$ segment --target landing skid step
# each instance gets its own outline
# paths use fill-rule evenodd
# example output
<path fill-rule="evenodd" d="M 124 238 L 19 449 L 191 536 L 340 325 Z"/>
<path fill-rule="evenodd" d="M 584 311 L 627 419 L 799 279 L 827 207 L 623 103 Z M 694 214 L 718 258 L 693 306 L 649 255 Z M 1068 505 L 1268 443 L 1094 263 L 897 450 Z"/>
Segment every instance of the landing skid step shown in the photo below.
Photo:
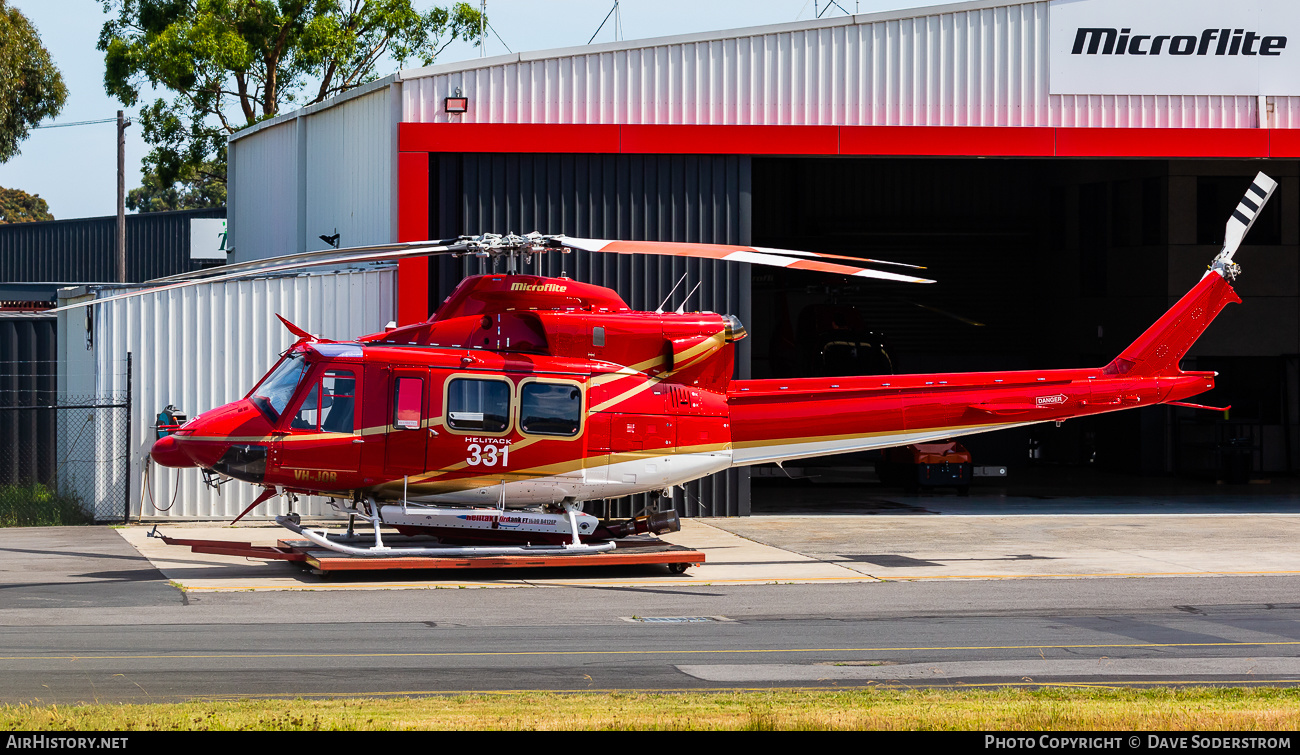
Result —
<path fill-rule="evenodd" d="M 392 546 L 376 545 L 372 539 L 370 547 L 360 547 L 347 544 L 329 536 L 327 532 L 314 530 L 300 525 L 287 517 L 278 516 L 276 523 L 302 536 L 316 546 L 356 558 L 417 557 L 524 556 L 540 554 L 566 555 L 591 554 L 614 550 L 616 546 L 611 542 L 587 544 L 544 545 L 508 545 L 466 546 L 437 544 Z"/>

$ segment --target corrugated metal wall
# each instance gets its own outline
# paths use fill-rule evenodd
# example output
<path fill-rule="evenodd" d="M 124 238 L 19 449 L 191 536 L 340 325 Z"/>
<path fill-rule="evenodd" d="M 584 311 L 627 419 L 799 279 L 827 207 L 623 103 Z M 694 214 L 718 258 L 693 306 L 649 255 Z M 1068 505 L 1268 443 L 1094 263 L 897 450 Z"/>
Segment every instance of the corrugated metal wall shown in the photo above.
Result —
<path fill-rule="evenodd" d="M 117 278 L 115 237 L 116 217 L 105 217 L 0 225 L 0 282 L 114 282 Z M 225 218 L 225 208 L 216 209 L 134 214 L 126 216 L 127 272 L 131 283 L 213 266 L 220 261 L 190 260 L 190 220 L 200 218 Z"/>
<path fill-rule="evenodd" d="M 237 481 L 224 486 L 220 495 L 204 487 L 197 469 L 175 470 L 151 466 L 153 504 L 146 492 L 141 509 L 143 463 L 155 438 L 155 414 L 171 403 L 190 416 L 241 398 L 295 340 L 274 316 L 278 313 L 312 333 L 342 341 L 378 331 L 395 316 L 395 269 L 375 271 L 278 277 L 210 284 L 151 294 L 95 305 L 91 349 L 85 347 L 83 310 L 60 313 L 60 331 L 66 333 L 60 352 L 60 369 L 70 375 L 93 374 L 98 392 L 125 391 L 123 364 L 129 351 L 134 359 L 134 403 L 130 443 L 132 516 L 187 518 L 233 518 L 252 501 L 257 489 Z M 258 517 L 287 513 L 287 501 L 276 498 L 259 508 Z M 313 516 L 329 512 L 319 499 L 309 499 L 297 510 Z M 106 288 L 96 293 L 108 297 L 116 291 Z M 83 389 L 70 380 L 69 390 Z M 174 494 L 175 505 L 166 510 Z"/>
<path fill-rule="evenodd" d="M 516 54 L 403 71 L 330 101 L 282 116 L 237 133 L 230 141 L 231 230 L 236 262 L 323 247 L 319 237 L 339 231 L 344 247 L 396 240 L 394 171 L 397 122 L 781 125 L 860 125 L 1251 128 L 1300 126 L 1300 97 L 1051 95 L 1048 77 L 1049 2 L 1020 3 L 970 2 L 927 14 L 906 10 L 648 40 Z M 466 115 L 447 115 L 442 101 L 459 90 L 471 101 Z M 1262 98 L 1272 110 L 1259 119 Z"/>
<path fill-rule="evenodd" d="M 749 244 L 750 160 L 746 157 L 689 156 L 432 154 L 431 159 L 431 239 L 486 232 L 557 233 L 592 238 Z M 701 285 L 688 304 L 690 310 L 729 313 L 748 321 L 750 265 L 666 257 L 577 253 L 538 255 L 530 272 L 554 276 L 563 272 L 579 280 L 615 288 L 634 309 L 655 310 L 683 275 L 687 278 L 666 308 L 676 308 L 698 281 Z M 739 468 L 689 484 L 674 502 L 683 515 L 692 516 L 749 514 L 749 471 Z M 474 258 L 462 261 L 443 259 L 433 269 L 430 289 L 440 302 L 464 275 L 492 271 Z M 738 373 L 748 377 L 750 343 L 741 340 L 737 354 Z M 625 516 L 645 504 L 639 498 L 623 504 Z"/>
<path fill-rule="evenodd" d="M 403 120 L 413 122 L 579 123 L 669 124 L 1183 127 L 1256 128 L 1259 98 L 1255 96 L 1068 96 L 1048 94 L 1048 2 L 1031 2 L 901 18 L 907 11 L 839 18 L 751 30 L 734 30 L 672 38 L 661 44 L 619 43 L 518 55 L 403 72 Z M 1275 97 L 1274 128 L 1295 126 L 1300 98 Z M 458 86 L 470 101 L 468 113 L 449 117 L 441 104 Z"/>
<path fill-rule="evenodd" d="M 306 154 L 311 156 L 305 163 L 307 201 L 306 210 L 305 249 L 310 250 L 324 249 L 327 245 L 318 236 L 340 233 L 339 245 L 345 247 L 390 242 L 394 228 L 396 131 L 389 87 L 384 88 L 306 117 Z"/>
<path fill-rule="evenodd" d="M 341 247 L 393 242 L 396 231 L 396 140 L 399 98 L 390 84 L 394 77 L 365 86 L 321 105 L 310 107 L 236 134 L 229 144 L 230 175 L 228 182 L 233 207 L 230 229 L 235 248 L 234 261 L 244 261 L 328 247 L 319 236 L 338 233 Z"/>
<path fill-rule="evenodd" d="M 6 446 L 5 453 L 0 453 L 0 484 L 23 482 L 51 482 L 56 470 L 56 418 L 53 412 L 2 409 L 17 406 L 48 406 L 55 402 L 57 385 L 56 362 L 57 357 L 56 320 L 54 315 L 0 313 L 0 442 Z"/>
<path fill-rule="evenodd" d="M 254 138 L 246 137 L 230 141 L 228 152 L 228 190 L 230 213 L 228 230 L 234 250 L 230 260 L 238 262 L 300 251 L 299 192 L 305 190 L 305 179 L 298 174 L 306 156 L 299 153 L 297 119 L 288 119 L 284 123 L 258 130 Z"/>

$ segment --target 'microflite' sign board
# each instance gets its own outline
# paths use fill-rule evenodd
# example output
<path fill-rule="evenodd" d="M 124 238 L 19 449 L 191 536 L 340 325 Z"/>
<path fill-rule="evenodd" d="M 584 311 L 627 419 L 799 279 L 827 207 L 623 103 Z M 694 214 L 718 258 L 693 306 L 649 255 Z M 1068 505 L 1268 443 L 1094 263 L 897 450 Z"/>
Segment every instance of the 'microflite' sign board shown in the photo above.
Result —
<path fill-rule="evenodd" d="M 1300 95 L 1300 0 L 1054 0 L 1050 3 L 1049 88 L 1052 94 L 1210 95 Z"/>

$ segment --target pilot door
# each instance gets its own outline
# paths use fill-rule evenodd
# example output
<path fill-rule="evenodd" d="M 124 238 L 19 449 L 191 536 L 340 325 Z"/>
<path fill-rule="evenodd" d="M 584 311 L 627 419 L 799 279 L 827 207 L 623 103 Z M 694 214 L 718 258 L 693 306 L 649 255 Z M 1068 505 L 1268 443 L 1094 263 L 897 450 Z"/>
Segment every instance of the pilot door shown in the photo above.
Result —
<path fill-rule="evenodd" d="M 390 480 L 420 474 L 425 471 L 426 450 L 430 428 L 428 419 L 435 410 L 430 401 L 430 374 L 427 368 L 397 367 L 391 370 L 389 399 L 388 429 L 385 445 L 385 476 Z"/>
<path fill-rule="evenodd" d="M 287 425 L 275 437 L 277 463 L 297 480 L 314 483 L 326 483 L 340 480 L 341 474 L 357 473 L 360 464 L 362 441 L 358 428 L 358 369 L 350 365 L 326 365 L 310 372 L 309 389 L 301 392 L 302 398 L 292 409 Z"/>

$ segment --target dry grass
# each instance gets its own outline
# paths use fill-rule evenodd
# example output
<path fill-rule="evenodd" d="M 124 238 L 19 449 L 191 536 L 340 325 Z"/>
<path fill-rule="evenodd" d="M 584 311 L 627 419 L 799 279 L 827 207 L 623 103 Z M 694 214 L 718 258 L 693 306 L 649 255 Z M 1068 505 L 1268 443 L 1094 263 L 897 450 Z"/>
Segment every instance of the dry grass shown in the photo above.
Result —
<path fill-rule="evenodd" d="M 0 730 L 78 731 L 185 730 L 989 730 L 1018 731 L 1047 730 L 1295 730 L 1300 728 L 1300 690 L 1270 688 L 913 690 L 877 689 L 851 690 L 788 690 L 688 693 L 529 693 L 477 694 L 413 698 L 196 701 L 169 704 L 57 706 L 21 705 L 0 707 Z"/>

